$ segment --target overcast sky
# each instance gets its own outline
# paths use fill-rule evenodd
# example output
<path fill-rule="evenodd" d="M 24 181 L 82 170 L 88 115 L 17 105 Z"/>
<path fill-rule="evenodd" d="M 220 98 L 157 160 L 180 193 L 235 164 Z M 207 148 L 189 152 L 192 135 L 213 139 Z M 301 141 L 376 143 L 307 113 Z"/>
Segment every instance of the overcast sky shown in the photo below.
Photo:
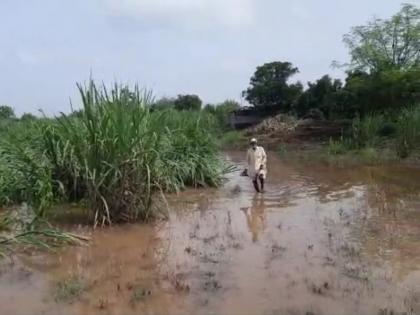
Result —
<path fill-rule="evenodd" d="M 220 102 L 227 98 L 240 100 L 240 93 L 247 87 L 250 77 L 257 66 L 269 61 L 291 61 L 301 72 L 295 77 L 305 83 L 328 73 L 335 77 L 343 77 L 340 71 L 331 69 L 331 61 L 336 60 L 343 62 L 348 61 L 348 53 L 342 42 L 342 35 L 355 25 L 363 24 L 373 17 L 388 17 L 399 9 L 401 1 L 391 0 L 169 0 L 0 0 L 0 104 L 12 105 L 18 114 L 25 112 L 36 112 L 40 107 L 50 114 L 70 110 L 69 97 L 75 104 L 79 103 L 75 83 L 86 81 L 91 73 L 96 80 L 111 83 L 115 80 L 126 83 L 138 82 L 141 86 L 152 88 L 156 96 L 173 96 L 184 93 L 198 94 L 205 102 Z M 420 0 L 406 1 L 420 4 Z"/>

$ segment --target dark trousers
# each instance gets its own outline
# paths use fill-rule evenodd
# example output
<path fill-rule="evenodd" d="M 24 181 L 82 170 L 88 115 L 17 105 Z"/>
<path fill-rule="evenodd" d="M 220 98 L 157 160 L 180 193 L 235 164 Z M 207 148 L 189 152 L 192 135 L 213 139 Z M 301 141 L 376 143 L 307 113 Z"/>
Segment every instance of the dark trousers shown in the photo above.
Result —
<path fill-rule="evenodd" d="M 253 178 L 253 183 L 254 187 L 257 192 L 262 192 L 264 189 L 264 181 L 265 181 L 263 176 L 261 175 L 256 175 L 254 179 Z"/>

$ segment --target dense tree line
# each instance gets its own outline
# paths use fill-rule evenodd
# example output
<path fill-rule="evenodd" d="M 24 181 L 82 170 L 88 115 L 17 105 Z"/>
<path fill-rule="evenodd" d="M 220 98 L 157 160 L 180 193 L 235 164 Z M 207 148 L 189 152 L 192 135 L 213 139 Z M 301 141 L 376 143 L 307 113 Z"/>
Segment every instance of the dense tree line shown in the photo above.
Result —
<path fill-rule="evenodd" d="M 292 113 L 302 117 L 315 114 L 329 119 L 340 118 L 351 118 L 377 112 L 399 111 L 403 108 L 420 102 L 420 9 L 414 5 L 405 4 L 400 11 L 389 19 L 384 20 L 376 19 L 363 26 L 357 26 L 344 36 L 344 41 L 350 52 L 350 63 L 345 65 L 347 76 L 344 83 L 337 79 L 333 79 L 327 75 L 314 82 L 310 82 L 305 90 L 300 82 L 290 83 L 290 79 L 300 70 L 288 62 L 271 62 L 258 67 L 250 81 L 250 87 L 243 93 L 247 101 L 258 109 L 266 107 L 274 107 L 280 112 Z"/>

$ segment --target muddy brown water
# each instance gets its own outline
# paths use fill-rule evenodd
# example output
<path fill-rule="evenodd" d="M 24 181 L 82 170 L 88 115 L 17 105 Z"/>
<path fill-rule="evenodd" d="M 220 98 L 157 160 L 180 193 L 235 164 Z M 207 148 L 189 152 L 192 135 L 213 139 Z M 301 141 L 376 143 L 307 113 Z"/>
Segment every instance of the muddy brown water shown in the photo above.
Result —
<path fill-rule="evenodd" d="M 224 188 L 190 191 L 169 197 L 170 216 L 167 221 L 150 224 L 123 225 L 94 231 L 84 228 L 76 231 L 91 234 L 92 240 L 88 246 L 63 248 L 54 253 L 27 253 L 3 261 L 0 272 L 0 314 L 248 314 L 420 314 L 420 191 L 419 170 L 391 166 L 338 168 L 320 165 L 284 162 L 271 153 L 269 157 L 269 175 L 265 194 L 255 194 L 249 179 L 232 173 Z M 82 279 L 85 289 L 77 299 L 71 302 L 55 302 L 56 284 L 72 277 Z M 242 167 L 243 154 L 229 153 L 229 159 Z"/>

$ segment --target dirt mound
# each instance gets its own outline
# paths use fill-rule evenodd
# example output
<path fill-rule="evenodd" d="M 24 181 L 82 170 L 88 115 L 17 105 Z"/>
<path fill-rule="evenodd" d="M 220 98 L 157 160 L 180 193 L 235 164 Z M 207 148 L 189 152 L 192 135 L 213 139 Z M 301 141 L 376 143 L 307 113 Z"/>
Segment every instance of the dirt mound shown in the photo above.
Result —
<path fill-rule="evenodd" d="M 283 114 L 280 114 L 273 117 L 268 118 L 264 120 L 260 123 L 253 127 L 247 129 L 246 133 L 247 135 L 258 134 L 258 135 L 265 134 L 274 134 L 272 133 L 280 134 L 278 133 L 284 134 L 288 134 L 293 133 L 296 129 L 300 122 L 295 118 L 291 116 Z"/>
<path fill-rule="evenodd" d="M 277 148 L 278 144 L 285 142 L 289 143 L 314 142 L 325 142 L 332 138 L 338 138 L 347 130 L 351 124 L 351 121 L 345 120 L 337 120 L 333 121 L 316 119 L 297 119 L 291 116 L 283 114 L 278 115 L 266 119 L 257 125 L 246 130 L 245 134 L 250 137 L 253 136 L 257 137 L 265 147 L 272 148 Z"/>

